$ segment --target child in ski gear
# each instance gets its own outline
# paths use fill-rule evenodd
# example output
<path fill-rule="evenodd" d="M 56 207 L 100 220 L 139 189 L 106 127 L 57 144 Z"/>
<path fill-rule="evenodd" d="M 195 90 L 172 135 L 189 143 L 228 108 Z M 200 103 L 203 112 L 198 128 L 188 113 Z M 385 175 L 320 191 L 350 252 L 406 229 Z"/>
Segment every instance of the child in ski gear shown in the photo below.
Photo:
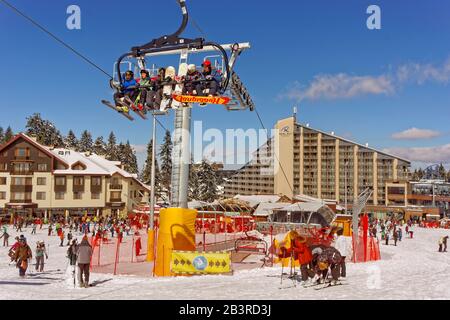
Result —
<path fill-rule="evenodd" d="M 21 237 L 20 239 L 19 237 L 19 245 L 15 251 L 14 256 L 12 260 L 16 262 L 17 269 L 18 267 L 19 269 L 19 273 L 20 277 L 24 277 L 27 269 L 28 267 L 28 259 L 32 259 L 32 253 L 31 249 L 28 245 L 25 238 Z"/>
<path fill-rule="evenodd" d="M 86 289 L 89 285 L 89 280 L 90 272 L 89 268 L 92 255 L 93 251 L 91 245 L 89 244 L 87 236 L 84 236 L 80 244 L 78 245 L 76 250 L 77 262 L 79 270 L 79 279 L 80 287 L 85 287 Z M 84 274 L 84 279 L 82 278 Z"/>
<path fill-rule="evenodd" d="M 300 265 L 301 277 L 303 284 L 307 282 L 309 278 L 308 267 L 312 260 L 312 254 L 311 249 L 307 246 L 306 242 L 306 238 L 299 236 L 294 239 L 293 244 L 294 256 L 294 260 L 298 260 Z"/>
<path fill-rule="evenodd" d="M 335 285 L 339 279 L 340 275 L 340 268 L 342 257 L 338 250 L 333 247 L 328 247 L 323 250 L 317 257 L 317 264 L 315 269 L 316 273 L 319 277 L 319 282 L 322 278 L 323 282 L 327 279 L 328 271 L 331 270 L 331 276 Z"/>
<path fill-rule="evenodd" d="M 128 112 L 128 108 L 123 106 L 120 102 L 122 102 L 124 97 L 127 96 L 132 100 L 130 101 L 135 101 L 139 93 L 137 89 L 136 91 L 137 84 L 136 80 L 134 78 L 134 73 L 130 70 L 125 72 L 125 78 L 120 91 L 115 93 L 114 95 L 114 99 L 116 106 L 116 107 L 121 109 L 125 112 Z"/>
<path fill-rule="evenodd" d="M 48 255 L 46 250 L 44 242 L 37 242 L 37 246 L 35 251 L 36 263 L 36 268 L 35 266 L 36 271 L 43 272 L 44 270 L 44 255 L 46 259 L 48 259 Z"/>
<path fill-rule="evenodd" d="M 36 231 L 37 225 L 34 223 L 32 227 L 32 231 L 31 234 L 36 234 Z"/>
<path fill-rule="evenodd" d="M 148 94 L 151 90 L 151 81 L 149 73 L 147 70 L 143 69 L 140 73 L 141 76 L 139 80 L 138 78 L 139 88 L 139 93 L 136 100 L 137 105 L 139 110 L 142 110 L 145 114 L 147 109 L 147 104 Z"/>
<path fill-rule="evenodd" d="M 204 80 L 202 83 L 202 88 L 201 92 L 197 92 L 199 96 L 206 96 L 205 90 L 209 89 L 209 96 L 215 96 L 219 90 L 220 89 L 220 85 L 222 81 L 222 77 L 221 73 L 217 69 L 213 68 L 210 61 L 209 60 L 205 60 L 202 65 L 203 69 L 202 76 Z"/>
<path fill-rule="evenodd" d="M 192 64 L 188 66 L 188 70 L 187 74 L 184 78 L 184 84 L 182 94 L 185 95 L 197 95 L 201 94 L 202 90 L 203 90 L 201 82 L 203 79 L 203 75 L 199 72 L 196 69 L 196 65 Z"/>

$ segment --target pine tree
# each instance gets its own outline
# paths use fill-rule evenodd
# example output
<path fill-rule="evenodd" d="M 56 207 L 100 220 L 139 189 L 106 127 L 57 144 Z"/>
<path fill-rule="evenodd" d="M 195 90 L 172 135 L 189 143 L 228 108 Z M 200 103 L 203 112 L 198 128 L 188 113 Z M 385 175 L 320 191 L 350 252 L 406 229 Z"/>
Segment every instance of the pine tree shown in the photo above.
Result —
<path fill-rule="evenodd" d="M 104 141 L 103 136 L 99 136 L 95 141 L 93 147 L 93 152 L 98 155 L 103 156 L 106 154 L 106 145 Z"/>
<path fill-rule="evenodd" d="M 68 133 L 64 140 L 65 146 L 67 148 L 72 150 L 76 150 L 78 145 L 78 140 L 75 134 L 71 129 Z"/>
<path fill-rule="evenodd" d="M 212 202 L 218 198 L 218 193 L 216 181 L 217 181 L 216 174 L 213 168 L 209 162 L 204 159 L 201 163 L 198 170 L 198 186 L 199 200 L 207 202 Z"/>
<path fill-rule="evenodd" d="M 173 148 L 170 131 L 166 131 L 163 143 L 161 147 L 159 155 L 161 162 L 161 184 L 165 191 L 170 194 L 171 179 L 172 167 L 172 148 Z"/>
<path fill-rule="evenodd" d="M 14 136 L 14 134 L 10 126 L 9 125 L 4 134 L 4 143 L 5 143 L 11 140 Z"/>
<path fill-rule="evenodd" d="M 199 166 L 193 163 L 192 158 L 191 160 L 191 164 L 189 170 L 189 182 L 188 197 L 188 201 L 199 200 L 200 196 L 199 191 L 199 181 L 198 176 Z"/>
<path fill-rule="evenodd" d="M 152 140 L 148 143 L 147 150 L 147 157 L 145 161 L 144 168 L 143 167 L 141 178 L 144 183 L 150 185 L 151 181 L 151 172 L 152 156 L 153 140 Z M 158 184 L 159 184 L 159 181 L 156 183 L 156 181 L 161 179 L 159 179 L 159 174 L 160 176 L 159 169 L 158 161 L 159 160 L 155 159 L 155 183 Z"/>
<path fill-rule="evenodd" d="M 86 130 L 84 130 L 82 134 L 79 142 L 76 151 L 81 152 L 93 152 L 93 142 L 91 133 L 90 133 Z"/>
<path fill-rule="evenodd" d="M 138 174 L 139 172 L 136 154 L 132 147 L 131 146 L 129 140 L 125 145 L 125 153 L 126 165 L 125 170 L 130 173 L 134 174 Z"/>
<path fill-rule="evenodd" d="M 1 146 L 4 142 L 4 131 L 3 127 L 0 126 L 0 144 Z"/>
<path fill-rule="evenodd" d="M 47 146 L 64 147 L 65 145 L 63 138 L 60 132 L 51 121 L 46 120 L 42 119 L 40 113 L 36 113 L 31 116 L 27 118 L 26 130 L 27 128 L 26 134 L 36 138 L 37 142 Z"/>
<path fill-rule="evenodd" d="M 438 170 L 439 176 L 438 178 L 440 179 L 444 179 L 444 181 L 447 175 L 446 169 L 445 168 L 442 163 L 441 163 Z"/>
<path fill-rule="evenodd" d="M 111 132 L 108 138 L 108 141 L 106 147 L 106 151 L 105 156 L 106 154 L 106 159 L 112 161 L 119 161 L 118 152 L 118 148 L 116 138 L 113 132 Z"/>

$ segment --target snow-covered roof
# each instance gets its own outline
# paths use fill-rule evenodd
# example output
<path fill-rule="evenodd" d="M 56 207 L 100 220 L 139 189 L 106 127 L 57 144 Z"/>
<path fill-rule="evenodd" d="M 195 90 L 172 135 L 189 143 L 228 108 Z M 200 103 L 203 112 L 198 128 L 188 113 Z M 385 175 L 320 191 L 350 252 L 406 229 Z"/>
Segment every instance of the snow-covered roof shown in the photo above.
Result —
<path fill-rule="evenodd" d="M 54 175 L 104 175 L 111 176 L 118 174 L 125 178 L 129 178 L 134 180 L 147 190 L 151 188 L 138 180 L 138 176 L 136 174 L 132 174 L 120 168 L 121 163 L 117 161 L 110 161 L 101 156 L 90 153 L 82 153 L 67 149 L 51 149 L 47 147 L 44 147 L 56 156 L 57 156 L 70 166 L 66 169 L 58 169 L 54 171 Z M 74 170 L 74 168 L 77 164 L 81 164 L 83 166 L 83 170 Z"/>
<path fill-rule="evenodd" d="M 295 212 L 301 211 L 310 212 L 315 212 L 325 206 L 325 204 L 320 202 L 296 202 L 298 203 L 288 205 L 278 209 L 278 210 L 282 211 Z"/>
<path fill-rule="evenodd" d="M 251 207 L 254 207 L 261 203 L 275 203 L 281 199 L 282 198 L 278 195 L 250 195 L 248 196 L 244 195 L 237 195 L 233 198 L 240 200 L 248 202 Z"/>
<path fill-rule="evenodd" d="M 255 216 L 268 216 L 271 214 L 274 209 L 278 209 L 283 208 L 291 204 L 289 203 L 279 202 L 281 203 L 260 203 L 259 205 L 253 214 Z"/>

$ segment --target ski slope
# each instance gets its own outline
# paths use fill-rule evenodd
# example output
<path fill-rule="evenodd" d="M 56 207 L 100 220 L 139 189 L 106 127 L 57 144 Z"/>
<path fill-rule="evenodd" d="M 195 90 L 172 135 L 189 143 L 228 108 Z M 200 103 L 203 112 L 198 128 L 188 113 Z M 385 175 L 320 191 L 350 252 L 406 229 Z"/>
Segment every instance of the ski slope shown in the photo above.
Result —
<path fill-rule="evenodd" d="M 38 230 L 38 235 L 29 235 L 31 229 L 23 230 L 33 251 L 37 240 L 43 240 L 50 245 L 49 259 L 44 268 L 50 272 L 35 276 L 32 267 L 28 271 L 31 275 L 21 280 L 14 265 L 8 265 L 7 248 L 0 247 L 0 300 L 9 299 L 78 299 L 83 300 L 112 299 L 146 299 L 150 300 L 169 299 L 223 299 L 236 300 L 240 299 L 259 300 L 288 299 L 450 299 L 450 253 L 437 253 L 439 237 L 450 233 L 448 230 L 415 228 L 414 239 L 403 239 L 397 247 L 381 245 L 382 260 L 377 262 L 362 264 L 347 263 L 347 285 L 317 290 L 312 288 L 292 287 L 293 281 L 284 279 L 280 290 L 280 267 L 234 271 L 234 276 L 207 276 L 164 278 L 142 278 L 131 276 L 117 276 L 101 274 L 91 274 L 91 281 L 97 285 L 90 288 L 74 288 L 71 273 L 66 273 L 67 263 L 65 256 L 67 247 L 60 248 L 57 236 L 47 237 L 47 230 Z M 11 241 L 16 236 L 10 227 Z"/>

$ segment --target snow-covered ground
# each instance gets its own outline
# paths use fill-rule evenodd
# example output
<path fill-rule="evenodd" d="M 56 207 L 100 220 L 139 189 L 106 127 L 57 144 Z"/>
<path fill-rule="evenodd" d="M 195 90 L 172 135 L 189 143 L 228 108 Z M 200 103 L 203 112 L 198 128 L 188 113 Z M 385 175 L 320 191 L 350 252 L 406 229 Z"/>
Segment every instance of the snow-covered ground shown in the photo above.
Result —
<path fill-rule="evenodd" d="M 24 232 L 33 251 L 37 240 L 43 240 L 50 245 L 49 259 L 45 268 L 48 272 L 40 275 L 29 269 L 30 276 L 24 279 L 19 278 L 17 269 L 8 263 L 7 248 L 0 247 L 0 300 L 9 299 L 144 299 L 152 300 L 165 299 L 227 299 L 231 300 L 242 299 L 256 300 L 267 299 L 444 299 L 450 299 L 450 253 L 441 253 L 437 252 L 439 238 L 450 233 L 448 230 L 415 228 L 414 239 L 403 239 L 397 247 L 381 245 L 382 261 L 363 264 L 348 263 L 346 285 L 319 290 L 298 286 L 293 288 L 291 280 L 282 280 L 284 289 L 280 289 L 280 267 L 236 271 L 233 276 L 207 276 L 164 278 L 143 278 L 131 276 L 117 276 L 101 274 L 91 274 L 91 281 L 98 285 L 87 289 L 74 288 L 70 273 L 66 275 L 67 263 L 65 256 L 67 247 L 59 248 L 59 241 L 56 236 L 48 238 L 45 230 L 38 230 L 38 235 L 30 235 L 31 228 Z M 16 235 L 10 227 L 10 245 Z"/>

